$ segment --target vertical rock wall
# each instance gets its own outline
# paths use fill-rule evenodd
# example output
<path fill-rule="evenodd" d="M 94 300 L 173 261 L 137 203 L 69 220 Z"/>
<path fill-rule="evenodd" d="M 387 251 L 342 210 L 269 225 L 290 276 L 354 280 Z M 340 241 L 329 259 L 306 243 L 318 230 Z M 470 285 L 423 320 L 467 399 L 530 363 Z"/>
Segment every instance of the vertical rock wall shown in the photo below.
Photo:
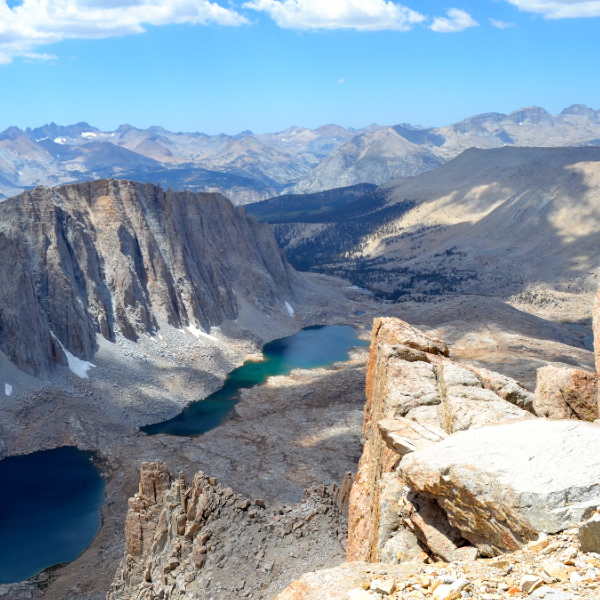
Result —
<path fill-rule="evenodd" d="M 495 423 L 508 422 L 531 418 L 532 395 L 511 379 L 492 372 L 459 365 L 448 358 L 448 348 L 442 341 L 433 339 L 399 319 L 375 319 L 366 380 L 367 398 L 363 431 L 365 445 L 357 476 L 350 495 L 348 560 L 395 563 L 415 557 L 423 548 L 435 555 L 451 560 L 464 542 L 460 534 L 452 528 L 436 502 L 428 494 L 410 493 L 399 470 L 402 457 L 441 441 L 449 434 Z"/>
<path fill-rule="evenodd" d="M 96 348 L 96 333 L 112 341 L 117 333 L 134 340 L 139 334 L 154 332 L 162 321 L 179 328 L 190 324 L 207 330 L 226 319 L 236 319 L 241 300 L 265 311 L 276 306 L 283 311 L 284 301 L 293 299 L 294 282 L 300 281 L 279 250 L 268 225 L 258 223 L 220 195 L 166 191 L 152 185 L 113 180 L 102 180 L 50 189 L 37 188 L 0 204 L 0 250 L 5 258 L 0 264 L 0 348 L 20 369 L 37 374 L 48 372 L 56 362 L 64 360 L 61 346 L 82 360 L 91 357 Z"/>

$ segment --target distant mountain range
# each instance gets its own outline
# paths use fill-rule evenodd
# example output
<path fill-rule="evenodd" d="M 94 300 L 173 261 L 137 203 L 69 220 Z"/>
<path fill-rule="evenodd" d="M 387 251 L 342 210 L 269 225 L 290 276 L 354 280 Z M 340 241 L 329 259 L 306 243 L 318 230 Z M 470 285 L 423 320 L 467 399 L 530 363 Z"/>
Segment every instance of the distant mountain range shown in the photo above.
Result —
<path fill-rule="evenodd" d="M 221 192 L 240 205 L 290 193 L 311 193 L 363 183 L 381 184 L 393 178 L 412 176 L 432 169 L 455 157 L 467 148 L 495 148 L 505 146 L 600 146 L 600 112 L 578 104 L 553 115 L 538 107 L 520 109 L 509 114 L 489 113 L 472 117 L 452 125 L 436 128 L 426 128 L 404 124 L 389 126 L 372 125 L 362 129 L 345 128 L 335 125 L 326 125 L 313 130 L 294 126 L 282 132 L 256 135 L 248 130 L 236 135 L 170 132 L 160 127 L 140 129 L 125 124 L 111 132 L 102 131 L 84 122 L 66 126 L 51 124 L 23 130 L 13 126 L 0 133 L 0 198 L 14 195 L 25 189 L 103 178 L 132 179 L 178 190 Z"/>

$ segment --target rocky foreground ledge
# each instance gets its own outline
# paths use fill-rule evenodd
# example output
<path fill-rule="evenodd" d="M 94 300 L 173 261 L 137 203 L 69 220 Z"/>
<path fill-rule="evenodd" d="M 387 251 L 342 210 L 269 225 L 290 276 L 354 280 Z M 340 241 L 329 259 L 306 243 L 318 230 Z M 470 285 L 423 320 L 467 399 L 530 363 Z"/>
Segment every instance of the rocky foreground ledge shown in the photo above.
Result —
<path fill-rule="evenodd" d="M 367 374 L 367 401 L 364 427 L 365 447 L 350 497 L 348 562 L 338 567 L 305 574 L 277 596 L 277 600 L 367 600 L 431 598 L 435 600 L 474 598 L 485 600 L 520 597 L 545 598 L 559 600 L 600 598 L 600 455 L 600 424 L 578 420 L 583 415 L 592 420 L 598 417 L 595 374 L 549 366 L 542 370 L 535 396 L 506 376 L 452 362 L 446 345 L 395 319 L 376 319 Z M 568 417 L 556 421 L 539 415 Z"/>

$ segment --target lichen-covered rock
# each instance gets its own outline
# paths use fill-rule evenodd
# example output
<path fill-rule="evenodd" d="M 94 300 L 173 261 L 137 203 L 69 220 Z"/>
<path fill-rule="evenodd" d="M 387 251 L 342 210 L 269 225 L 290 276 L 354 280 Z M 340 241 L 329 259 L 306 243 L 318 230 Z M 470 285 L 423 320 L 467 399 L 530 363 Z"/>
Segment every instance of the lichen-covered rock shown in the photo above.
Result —
<path fill-rule="evenodd" d="M 534 407 L 535 412 L 538 416 L 553 419 L 576 419 L 588 421 L 593 421 L 598 418 L 597 385 L 597 374 L 570 367 L 552 365 L 548 365 L 537 370 L 537 383 L 535 392 Z"/>

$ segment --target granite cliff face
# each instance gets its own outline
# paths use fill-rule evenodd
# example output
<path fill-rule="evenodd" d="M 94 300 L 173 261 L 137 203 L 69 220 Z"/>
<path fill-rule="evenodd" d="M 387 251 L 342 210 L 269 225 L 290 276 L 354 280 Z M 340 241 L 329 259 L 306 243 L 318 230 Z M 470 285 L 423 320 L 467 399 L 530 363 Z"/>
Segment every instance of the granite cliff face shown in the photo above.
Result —
<path fill-rule="evenodd" d="M 269 227 L 246 217 L 242 209 L 235 209 L 223 195 L 165 191 L 152 185 L 112 180 L 103 180 L 48 189 L 37 188 L 0 204 L 0 251 L 5 259 L 0 266 L 0 348 L 17 367 L 32 374 L 45 374 L 68 353 L 86 361 L 97 348 L 97 334 L 112 342 L 119 335 L 134 341 L 140 333 L 156 333 L 160 323 L 206 331 L 225 320 L 235 320 L 245 305 L 264 311 L 277 305 L 279 312 L 294 298 L 294 283 L 298 279 L 278 248 Z"/>

